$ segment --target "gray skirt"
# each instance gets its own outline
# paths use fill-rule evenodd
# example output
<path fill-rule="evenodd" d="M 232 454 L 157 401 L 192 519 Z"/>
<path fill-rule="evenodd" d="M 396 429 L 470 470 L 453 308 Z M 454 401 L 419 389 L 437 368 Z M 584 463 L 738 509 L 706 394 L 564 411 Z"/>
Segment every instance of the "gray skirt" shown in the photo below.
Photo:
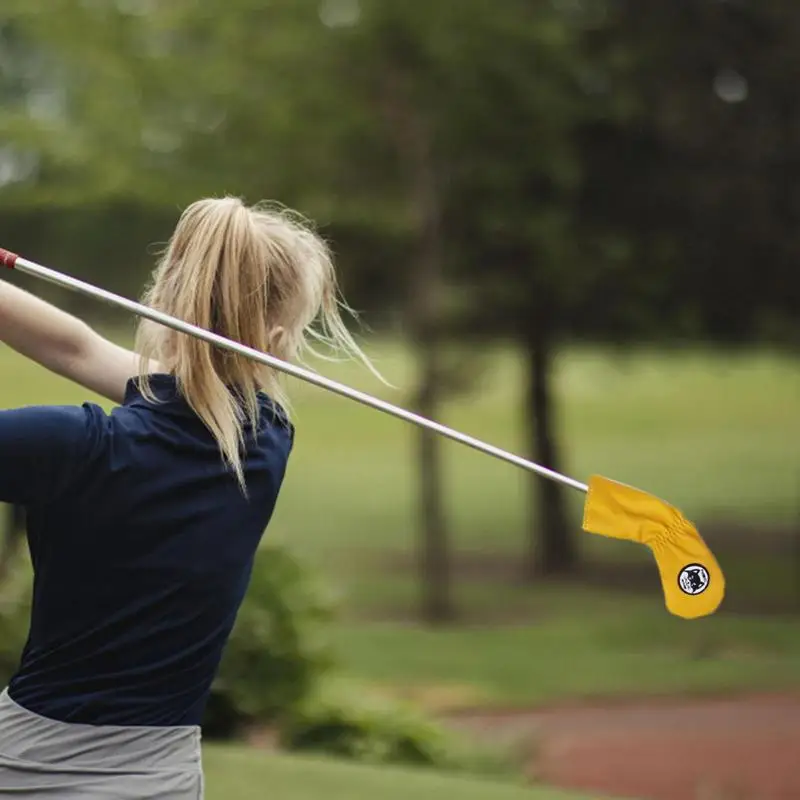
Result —
<path fill-rule="evenodd" d="M 13 797 L 19 800 L 78 800 L 82 798 L 113 800 L 203 800 L 203 783 L 199 728 L 194 726 L 168 728 L 83 725 L 59 722 L 35 714 L 21 707 L 4 691 L 0 696 L 0 798 Z"/>

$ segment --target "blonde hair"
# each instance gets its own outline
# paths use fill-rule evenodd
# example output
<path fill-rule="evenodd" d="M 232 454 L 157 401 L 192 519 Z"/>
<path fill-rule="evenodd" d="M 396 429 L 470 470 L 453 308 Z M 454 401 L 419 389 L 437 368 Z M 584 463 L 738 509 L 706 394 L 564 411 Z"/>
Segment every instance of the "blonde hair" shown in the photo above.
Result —
<path fill-rule="evenodd" d="M 312 340 L 334 351 L 358 359 L 377 377 L 381 377 L 356 343 L 342 320 L 340 309 L 353 313 L 340 297 L 331 252 L 322 238 L 295 212 L 264 204 L 248 207 L 239 198 L 203 199 L 186 208 L 157 266 L 142 301 L 150 307 L 286 361 L 301 360 L 305 352 L 313 352 Z M 181 394 L 217 440 L 223 458 L 245 490 L 243 455 L 246 426 L 256 428 L 259 415 L 258 392 L 265 392 L 288 413 L 288 399 L 280 384 L 280 373 L 265 365 L 143 319 L 137 329 L 136 348 L 140 356 L 140 386 L 144 395 L 155 400 L 148 378 L 151 361 L 176 377 Z"/>

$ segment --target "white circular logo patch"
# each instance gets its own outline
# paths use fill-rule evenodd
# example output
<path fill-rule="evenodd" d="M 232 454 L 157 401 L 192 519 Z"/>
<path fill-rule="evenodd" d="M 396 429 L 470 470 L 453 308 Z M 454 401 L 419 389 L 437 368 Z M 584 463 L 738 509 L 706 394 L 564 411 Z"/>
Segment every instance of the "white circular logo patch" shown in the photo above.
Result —
<path fill-rule="evenodd" d="M 710 580 L 707 570 L 701 564 L 691 564 L 684 567 L 681 571 L 678 578 L 678 583 L 681 590 L 688 595 L 698 595 L 704 592 L 708 587 Z"/>

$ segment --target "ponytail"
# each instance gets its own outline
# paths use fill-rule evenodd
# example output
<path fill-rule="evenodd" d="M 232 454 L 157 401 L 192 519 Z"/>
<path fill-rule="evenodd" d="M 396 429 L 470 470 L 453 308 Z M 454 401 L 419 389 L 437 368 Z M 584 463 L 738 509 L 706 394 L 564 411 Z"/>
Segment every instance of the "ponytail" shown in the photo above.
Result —
<path fill-rule="evenodd" d="M 326 243 L 295 213 L 263 205 L 249 208 L 236 198 L 198 200 L 183 213 L 142 300 L 148 306 L 286 361 L 302 359 L 304 352 L 313 352 L 312 342 L 321 343 L 334 352 L 358 359 L 379 379 L 383 379 L 354 340 L 343 321 L 340 310 L 351 311 L 340 298 L 332 258 Z M 245 480 L 242 460 L 246 427 L 256 428 L 259 414 L 258 393 L 264 391 L 288 412 L 288 400 L 280 384 L 280 374 L 267 366 L 143 319 L 137 331 L 137 350 L 141 358 L 139 383 L 145 396 L 154 398 L 147 374 L 149 362 L 155 361 L 176 378 L 183 397 L 217 440 L 223 458 L 245 490 Z"/>

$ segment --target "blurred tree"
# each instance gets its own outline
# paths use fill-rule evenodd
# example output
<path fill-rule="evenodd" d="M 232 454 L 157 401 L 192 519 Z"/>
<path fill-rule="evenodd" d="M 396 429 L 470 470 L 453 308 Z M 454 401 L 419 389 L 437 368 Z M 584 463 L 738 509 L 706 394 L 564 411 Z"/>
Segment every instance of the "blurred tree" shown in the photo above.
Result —
<path fill-rule="evenodd" d="M 457 328 L 460 337 L 511 340 L 520 344 L 525 355 L 527 383 L 524 401 L 530 456 L 536 461 L 558 471 L 564 470 L 552 379 L 555 354 L 566 332 L 565 315 L 587 286 L 587 269 L 578 262 L 571 210 L 580 175 L 572 133 L 584 113 L 584 99 L 576 80 L 579 61 L 578 32 L 567 23 L 555 5 L 511 2 L 502 5 L 474 4 L 485 13 L 473 19 L 473 28 L 462 27 L 450 49 L 451 67 L 442 89 L 450 114 L 449 143 L 450 178 L 447 225 L 458 259 L 457 280 L 473 297 Z M 560 573 L 573 569 L 578 557 L 563 487 L 533 475 L 528 557 L 524 561 L 524 576 Z"/>
<path fill-rule="evenodd" d="M 439 419 L 444 377 L 441 354 L 442 282 L 443 259 L 442 200 L 430 118 L 427 109 L 420 108 L 413 94 L 413 67 L 408 64 L 402 47 L 395 49 L 388 47 L 385 51 L 389 62 L 384 69 L 384 102 L 387 118 L 398 153 L 409 174 L 409 199 L 417 212 L 417 251 L 412 260 L 409 284 L 406 319 L 408 331 L 415 346 L 421 374 L 416 394 L 416 411 L 428 419 Z M 423 595 L 422 616 L 429 622 L 444 622 L 454 615 L 450 592 L 450 561 L 446 518 L 444 506 L 441 438 L 429 430 L 420 429 L 416 432 L 419 453 L 418 490 L 420 501 L 420 552 Z"/>
<path fill-rule="evenodd" d="M 647 9 L 632 0 L 619 0 L 586 42 L 607 107 L 624 109 L 624 114 L 607 114 L 583 132 L 583 160 L 587 172 L 581 208 L 585 224 L 627 239 L 629 257 L 648 281 L 655 302 L 648 307 L 650 336 L 746 344 L 758 340 L 797 342 L 800 289 L 796 266 L 800 251 L 800 114 L 795 85 L 800 69 L 800 14 L 794 4 L 778 0 L 762 2 L 677 2 Z"/>
<path fill-rule="evenodd" d="M 559 311 L 580 285 L 564 285 L 559 270 L 572 251 L 565 233 L 569 196 L 577 180 L 569 132 L 579 110 L 571 69 L 576 52 L 575 37 L 554 9 L 525 2 L 492 3 L 485 0 L 466 1 L 392 6 L 382 3 L 363 4 L 360 47 L 349 40 L 351 72 L 347 86 L 368 83 L 391 122 L 390 139 L 396 143 L 418 215 L 420 254 L 412 279 L 412 313 L 407 317 L 424 365 L 420 412 L 437 417 L 436 395 L 459 382 L 443 368 L 439 348 L 451 320 L 454 288 L 466 285 L 481 304 L 460 329 L 458 336 L 484 340 L 511 336 L 524 344 L 529 357 L 530 388 L 525 400 L 532 452 L 538 461 L 560 468 L 550 384 L 551 364 Z M 561 487 L 535 478 L 536 509 L 527 573 L 565 571 L 575 564 L 575 551 Z M 422 432 L 422 490 L 428 562 L 436 566 L 430 585 L 444 585 L 446 559 L 439 487 L 436 437 Z M 369 187 L 373 199 L 386 189 Z"/>
<path fill-rule="evenodd" d="M 647 341 L 798 342 L 800 288 L 795 265 L 800 252 L 800 116 L 792 92 L 800 61 L 800 13 L 780 0 L 764 3 L 677 2 L 653 8 L 631 0 L 538 7 L 536 22 L 510 3 L 496 17 L 518 20 L 505 31 L 487 29 L 486 41 L 504 45 L 482 56 L 478 39 L 450 91 L 451 107 L 465 98 L 457 117 L 465 134 L 456 138 L 448 230 L 477 303 L 461 324 L 478 336 L 506 335 L 520 341 L 529 355 L 529 399 L 533 458 L 553 468 L 561 469 L 549 376 L 556 345 L 578 337 L 622 343 Z M 576 558 L 560 487 L 535 479 L 540 489 L 527 574 L 562 572 L 574 566 Z"/>
<path fill-rule="evenodd" d="M 396 209 L 405 227 L 409 262 L 406 278 L 400 281 L 402 323 L 414 347 L 420 371 L 413 405 L 420 415 L 437 420 L 448 385 L 448 374 L 442 358 L 441 325 L 444 292 L 443 275 L 445 247 L 442 220 L 441 157 L 439 151 L 439 114 L 435 104 L 437 97 L 424 78 L 431 72 L 432 56 L 425 32 L 426 16 L 418 6 L 389 6 L 383 3 L 359 5 L 330 2 L 322 5 L 330 9 L 353 6 L 359 10 L 357 30 L 337 37 L 340 90 L 348 93 L 350 106 L 369 109 L 375 114 L 349 133 L 354 141 L 383 140 L 390 146 L 389 158 L 396 164 L 388 184 L 386 170 L 362 172 L 360 195 L 364 208 L 363 219 L 369 219 L 368 206 L 389 199 L 387 214 Z M 417 432 L 419 520 L 419 564 L 422 592 L 420 614 L 429 623 L 445 622 L 455 616 L 450 587 L 450 544 L 444 502 L 441 438 L 426 429 Z M 344 177 L 358 170 L 359 160 L 344 162 Z"/>

